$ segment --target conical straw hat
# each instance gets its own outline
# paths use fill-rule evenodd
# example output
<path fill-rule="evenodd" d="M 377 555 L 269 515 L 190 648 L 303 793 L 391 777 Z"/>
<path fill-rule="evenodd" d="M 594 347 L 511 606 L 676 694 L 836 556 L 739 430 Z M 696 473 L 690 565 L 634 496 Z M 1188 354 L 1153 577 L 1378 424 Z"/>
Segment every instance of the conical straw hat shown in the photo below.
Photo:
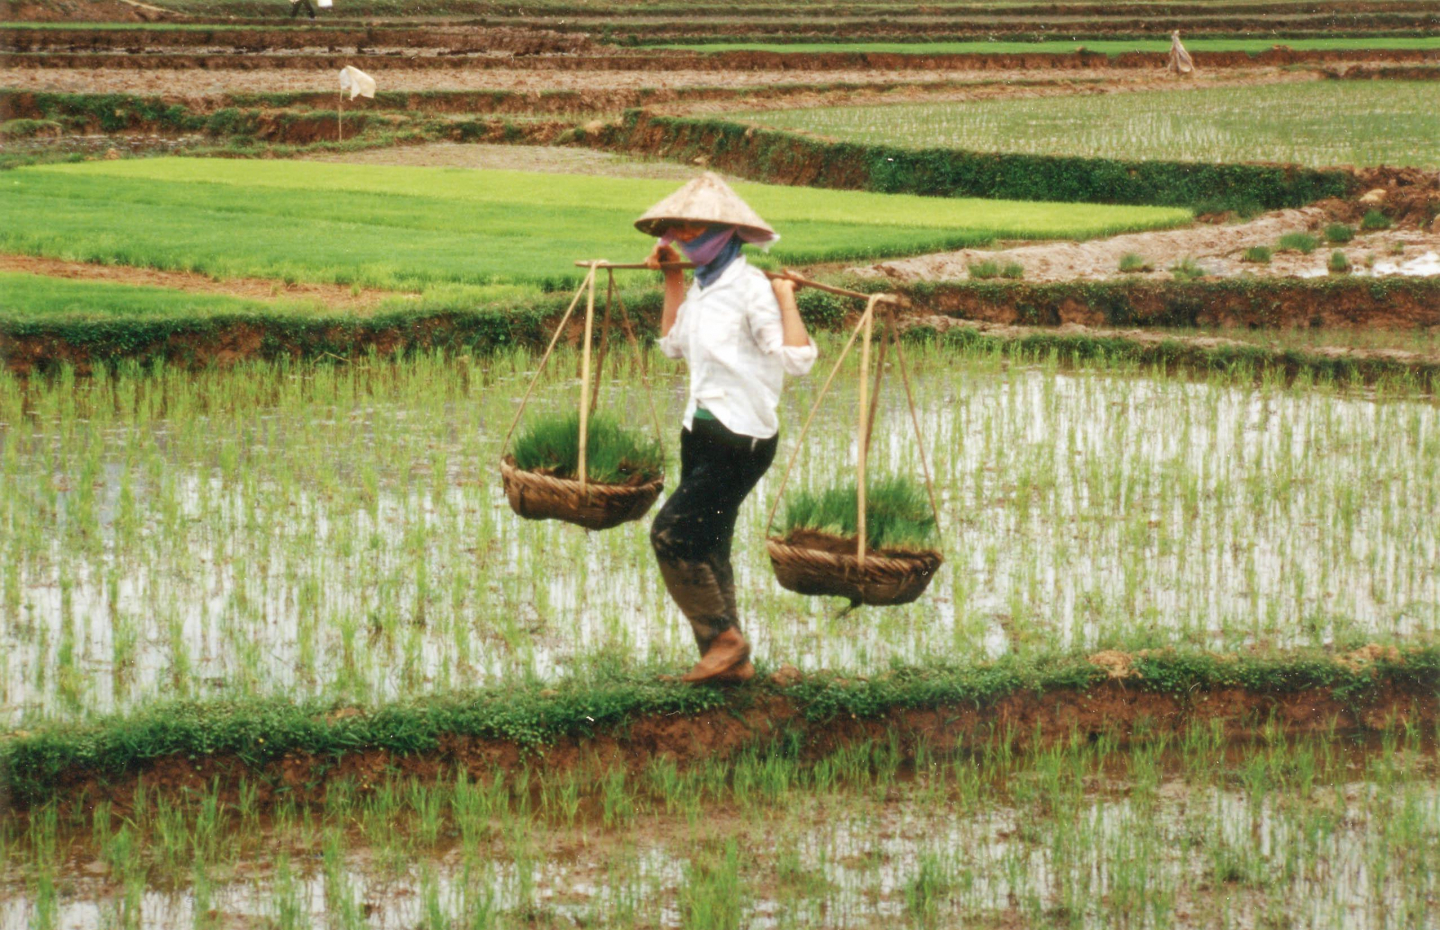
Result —
<path fill-rule="evenodd" d="M 677 222 L 692 222 L 722 225 L 734 225 L 760 239 L 773 239 L 778 237 L 774 230 L 715 173 L 706 172 L 648 210 L 635 224 L 640 231 L 652 235 L 660 235 L 665 225 Z"/>

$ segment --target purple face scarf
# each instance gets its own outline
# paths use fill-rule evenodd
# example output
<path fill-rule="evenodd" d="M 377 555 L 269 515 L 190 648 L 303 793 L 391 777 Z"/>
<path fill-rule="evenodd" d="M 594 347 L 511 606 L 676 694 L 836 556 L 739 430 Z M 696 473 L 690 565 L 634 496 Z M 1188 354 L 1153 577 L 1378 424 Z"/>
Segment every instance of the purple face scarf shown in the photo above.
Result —
<path fill-rule="evenodd" d="M 696 264 L 695 277 L 702 288 L 710 286 L 740 254 L 743 241 L 735 226 L 714 226 L 687 243 L 679 241 L 669 234 L 662 237 L 661 244 L 675 244 L 681 249 L 689 260 Z"/>

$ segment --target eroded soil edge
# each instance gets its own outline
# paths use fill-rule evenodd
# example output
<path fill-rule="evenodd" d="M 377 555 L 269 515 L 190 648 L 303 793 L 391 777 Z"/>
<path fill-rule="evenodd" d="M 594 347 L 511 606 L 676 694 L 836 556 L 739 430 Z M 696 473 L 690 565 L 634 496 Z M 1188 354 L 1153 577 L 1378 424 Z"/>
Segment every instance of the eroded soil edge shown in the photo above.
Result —
<path fill-rule="evenodd" d="M 891 741 L 910 759 L 921 743 L 932 753 L 955 753 L 998 742 L 1044 744 L 1109 735 L 1121 744 L 1177 736 L 1196 723 L 1218 724 L 1229 740 L 1251 740 L 1258 736 L 1343 735 L 1440 724 L 1440 697 L 1432 686 L 1381 682 L 1360 700 L 1343 700 L 1327 688 L 1278 693 L 1228 688 L 1179 695 L 1148 690 L 1128 679 L 1124 663 L 1108 668 L 1112 678 L 1094 686 L 1041 692 L 1020 690 L 983 707 L 957 704 L 920 709 L 895 709 L 871 718 L 844 715 L 820 721 L 806 715 L 794 700 L 767 687 L 747 700 L 692 715 L 644 715 L 587 738 L 568 737 L 534 751 L 512 741 L 451 734 L 441 735 L 436 750 L 408 754 L 365 747 L 336 756 L 293 751 L 263 765 L 251 766 L 235 754 L 200 755 L 179 753 L 153 759 L 140 770 L 113 777 L 83 769 L 67 769 L 54 780 L 54 795 L 62 804 L 107 801 L 122 811 L 140 788 L 183 795 L 216 792 L 233 803 L 243 783 L 258 789 L 258 801 L 323 801 L 329 785 L 342 781 L 365 790 L 395 776 L 429 781 L 454 779 L 462 770 L 473 779 L 489 779 L 496 772 L 541 760 L 548 771 L 578 767 L 587 772 L 617 767 L 637 771 L 660 759 L 682 766 L 784 743 L 807 759 L 822 757 L 851 744 L 874 740 Z M 24 798 L 15 797 L 17 810 L 25 810 Z"/>

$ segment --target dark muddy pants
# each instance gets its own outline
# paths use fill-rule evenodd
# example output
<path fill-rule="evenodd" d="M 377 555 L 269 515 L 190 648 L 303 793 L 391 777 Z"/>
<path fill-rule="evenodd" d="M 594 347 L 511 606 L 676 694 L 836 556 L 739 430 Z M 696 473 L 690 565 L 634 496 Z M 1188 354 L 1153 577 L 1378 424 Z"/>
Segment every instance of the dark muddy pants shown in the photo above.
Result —
<path fill-rule="evenodd" d="M 292 0 L 291 18 L 295 18 L 299 12 L 302 6 L 306 9 L 311 20 L 316 19 L 316 11 L 310 0 Z"/>
<path fill-rule="evenodd" d="M 668 592 L 690 622 L 702 656 L 716 636 L 738 624 L 733 574 L 730 559 L 732 539 L 740 505 L 773 462 L 779 437 L 761 440 L 733 433 L 717 420 L 695 417 L 691 429 L 681 431 L 681 480 L 653 521 L 651 539 Z"/>

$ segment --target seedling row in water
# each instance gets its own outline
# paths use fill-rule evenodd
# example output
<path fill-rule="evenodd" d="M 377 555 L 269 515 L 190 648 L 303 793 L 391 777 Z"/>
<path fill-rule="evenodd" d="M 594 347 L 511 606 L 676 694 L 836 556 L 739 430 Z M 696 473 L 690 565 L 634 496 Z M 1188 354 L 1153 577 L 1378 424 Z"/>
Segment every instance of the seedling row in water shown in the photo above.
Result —
<path fill-rule="evenodd" d="M 514 518 L 495 473 L 500 441 L 537 360 L 521 351 L 478 358 L 360 359 L 350 364 L 250 364 L 192 374 L 163 368 L 0 382 L 0 708 L 10 724 L 83 717 L 164 697 L 255 694 L 316 695 L 369 702 L 524 677 L 550 678 L 590 656 L 683 666 L 694 648 L 685 624 L 663 593 L 643 521 L 601 533 Z M 1072 373 L 1043 358 L 1024 365 L 978 350 L 916 346 L 916 399 L 939 492 L 944 565 L 919 603 L 833 619 L 842 602 L 803 598 L 776 586 L 764 547 L 764 516 L 779 477 L 774 469 L 742 512 L 735 545 L 742 621 L 761 662 L 864 671 L 903 661 L 1168 645 L 1223 650 L 1351 643 L 1432 635 L 1440 618 L 1440 410 L 1398 387 L 1384 398 L 1302 380 L 1287 385 L 1241 372 L 1191 380 L 1101 363 Z M 854 393 L 830 400 L 800 458 L 787 497 L 854 480 Z M 869 464 L 875 477 L 920 473 L 899 389 L 884 395 Z M 615 349 L 606 370 L 599 409 L 647 425 L 648 413 L 631 409 L 643 386 L 633 352 Z M 575 357 L 557 356 L 531 405 L 538 413 L 573 410 Z M 782 405 L 782 459 L 820 383 L 795 379 Z M 652 354 L 666 423 L 678 432 L 684 375 Z"/>
<path fill-rule="evenodd" d="M 957 754 L 937 744 L 860 743 L 808 760 L 783 738 L 767 750 L 680 767 L 664 758 L 636 770 L 534 764 L 477 777 L 443 772 L 429 779 L 330 777 L 324 802 L 306 805 L 248 784 L 234 794 L 137 789 L 131 794 L 33 810 L 27 820 L 0 820 L 0 928 L 70 926 L 76 918 L 104 925 L 223 926 L 240 919 L 277 927 L 683 926 L 688 928 L 942 926 L 973 922 L 1086 927 L 1203 927 L 1259 924 L 1334 927 L 1424 926 L 1440 891 L 1440 810 L 1433 731 L 1398 727 L 1364 744 L 1326 732 L 1289 743 L 1268 725 L 1247 745 L 1231 744 L 1219 723 L 1121 746 L 1105 735 L 1044 743 L 1005 739 Z"/>

